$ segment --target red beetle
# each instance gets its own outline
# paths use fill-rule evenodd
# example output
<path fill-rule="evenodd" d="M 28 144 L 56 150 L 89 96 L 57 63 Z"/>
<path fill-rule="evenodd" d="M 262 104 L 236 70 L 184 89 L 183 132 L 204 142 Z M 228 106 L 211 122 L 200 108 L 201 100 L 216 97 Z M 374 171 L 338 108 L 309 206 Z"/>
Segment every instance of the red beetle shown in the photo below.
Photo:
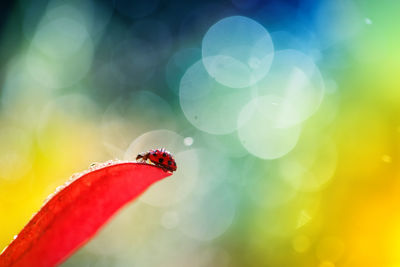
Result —
<path fill-rule="evenodd" d="M 136 161 L 145 163 L 148 160 L 153 163 L 157 166 L 160 167 L 165 170 L 171 172 L 176 171 L 177 167 L 176 163 L 171 153 L 162 148 L 163 149 L 154 149 L 147 152 L 144 152 L 137 155 L 136 160 Z"/>

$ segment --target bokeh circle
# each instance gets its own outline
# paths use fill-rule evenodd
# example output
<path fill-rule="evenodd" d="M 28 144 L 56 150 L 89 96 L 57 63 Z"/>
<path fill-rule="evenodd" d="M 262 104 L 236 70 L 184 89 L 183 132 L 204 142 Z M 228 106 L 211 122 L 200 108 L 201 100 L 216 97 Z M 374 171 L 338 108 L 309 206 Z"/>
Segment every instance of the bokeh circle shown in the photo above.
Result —
<path fill-rule="evenodd" d="M 241 88 L 250 86 L 254 84 L 264 77 L 268 72 L 271 65 L 274 53 L 273 43 L 267 30 L 259 23 L 249 18 L 241 16 L 232 16 L 219 21 L 210 28 L 205 35 L 202 42 L 202 50 L 203 62 L 208 73 L 220 83 L 233 88 Z"/>

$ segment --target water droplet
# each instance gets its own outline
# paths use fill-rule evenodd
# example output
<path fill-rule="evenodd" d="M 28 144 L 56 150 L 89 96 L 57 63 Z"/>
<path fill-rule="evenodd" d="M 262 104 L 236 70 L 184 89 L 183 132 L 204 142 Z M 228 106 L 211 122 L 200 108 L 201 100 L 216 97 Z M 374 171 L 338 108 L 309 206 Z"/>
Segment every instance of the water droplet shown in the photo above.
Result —
<path fill-rule="evenodd" d="M 7 245 L 0 253 L 1 255 L 8 247 Z"/>
<path fill-rule="evenodd" d="M 371 25 L 373 23 L 371 19 L 369 18 L 365 18 L 365 22 L 367 25 Z"/>
<path fill-rule="evenodd" d="M 71 178 L 72 181 L 78 179 L 76 178 L 80 177 L 80 174 L 79 173 L 75 173 L 71 176 L 70 180 Z"/>
<path fill-rule="evenodd" d="M 57 187 L 56 188 L 55 192 L 57 193 L 62 190 L 62 189 L 66 186 L 62 185 Z"/>

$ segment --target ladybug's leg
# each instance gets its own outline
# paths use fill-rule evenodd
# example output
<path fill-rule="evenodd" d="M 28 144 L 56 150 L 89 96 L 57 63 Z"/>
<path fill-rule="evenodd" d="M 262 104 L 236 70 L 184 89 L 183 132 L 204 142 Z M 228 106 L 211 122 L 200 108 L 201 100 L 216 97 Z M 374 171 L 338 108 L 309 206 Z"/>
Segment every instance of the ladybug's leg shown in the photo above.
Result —
<path fill-rule="evenodd" d="M 156 166 L 164 170 L 165 171 L 169 171 L 164 165 L 157 163 L 155 163 Z"/>
<path fill-rule="evenodd" d="M 158 163 L 153 162 L 155 163 L 153 164 L 157 167 L 164 169 L 164 166 Z"/>
<path fill-rule="evenodd" d="M 136 161 L 139 162 L 145 163 L 148 159 L 149 157 L 149 153 L 145 153 L 143 154 L 144 153 L 140 154 L 136 157 Z"/>

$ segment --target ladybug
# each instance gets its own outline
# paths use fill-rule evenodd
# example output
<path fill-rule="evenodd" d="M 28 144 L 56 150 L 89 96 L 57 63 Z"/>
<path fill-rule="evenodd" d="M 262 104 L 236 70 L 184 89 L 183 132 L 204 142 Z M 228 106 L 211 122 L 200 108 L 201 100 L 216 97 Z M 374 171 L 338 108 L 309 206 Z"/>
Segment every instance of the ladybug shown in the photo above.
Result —
<path fill-rule="evenodd" d="M 176 163 L 171 153 L 162 148 L 163 149 L 154 149 L 147 152 L 143 152 L 137 155 L 136 160 L 137 161 L 145 163 L 148 160 L 156 165 L 166 171 L 172 172 L 176 171 L 177 167 Z"/>

